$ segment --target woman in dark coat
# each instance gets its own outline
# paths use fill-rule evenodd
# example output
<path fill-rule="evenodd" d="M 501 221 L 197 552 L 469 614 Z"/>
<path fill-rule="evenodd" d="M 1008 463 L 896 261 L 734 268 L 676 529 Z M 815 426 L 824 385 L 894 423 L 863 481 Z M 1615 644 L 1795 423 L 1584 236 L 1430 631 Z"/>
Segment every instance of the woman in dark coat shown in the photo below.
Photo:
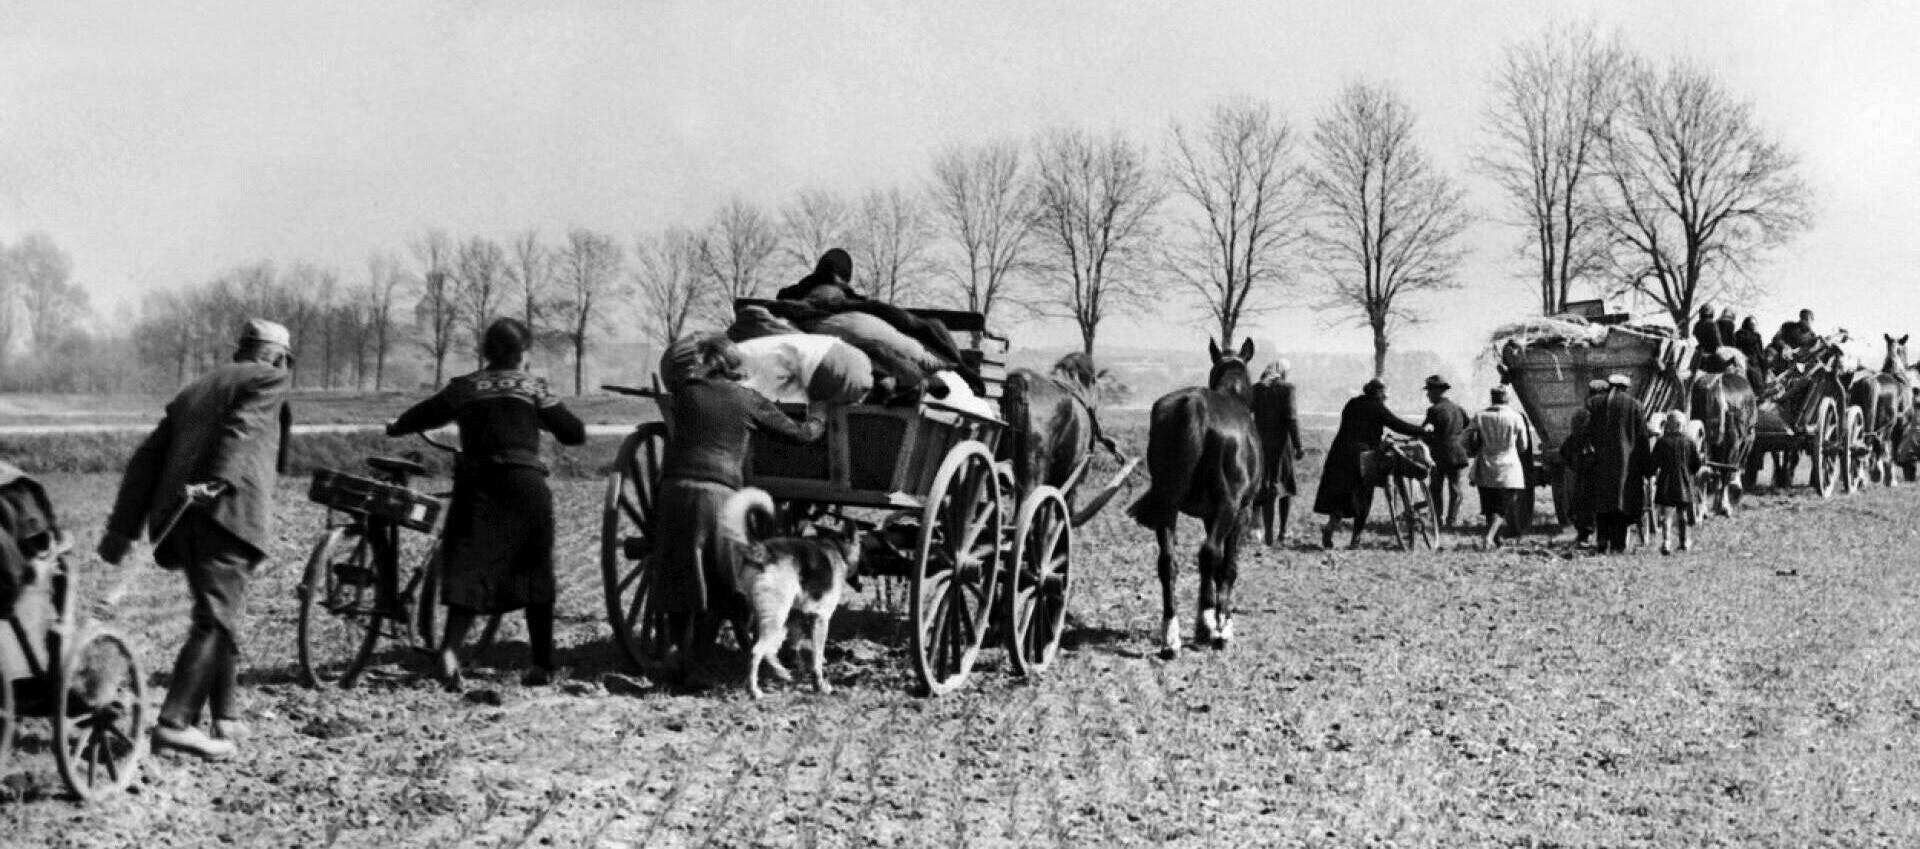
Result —
<path fill-rule="evenodd" d="M 1370 508 L 1372 489 L 1362 477 L 1361 455 L 1379 447 L 1385 431 L 1389 429 L 1407 436 L 1421 435 L 1421 426 L 1398 418 L 1387 405 L 1388 392 L 1385 384 L 1376 379 L 1366 382 L 1362 394 L 1351 399 L 1343 408 L 1339 427 L 1330 446 L 1314 503 L 1314 511 L 1329 517 L 1322 535 L 1322 547 L 1330 549 L 1341 518 L 1352 518 L 1354 523 L 1349 547 L 1357 547 Z"/>
<path fill-rule="evenodd" d="M 704 337 L 697 343 L 695 372 L 674 393 L 672 435 L 663 458 L 655 545 L 663 602 L 677 636 L 692 624 L 693 614 L 735 602 L 729 554 L 716 526 L 721 505 L 744 485 L 744 469 L 752 433 L 759 432 L 796 445 L 817 441 L 825 431 L 824 403 L 811 404 L 806 422 L 795 422 L 769 400 L 739 383 L 742 363 L 734 344 L 723 336 Z"/>
<path fill-rule="evenodd" d="M 549 683 L 553 678 L 554 510 L 540 449 L 540 430 L 551 432 L 562 444 L 577 445 L 585 441 L 584 425 L 552 394 L 545 380 L 522 370 L 532 333 L 517 319 L 500 319 L 487 329 L 483 343 L 484 369 L 454 378 L 441 392 L 407 410 L 386 428 L 389 436 L 417 433 L 457 423 L 462 444 L 442 546 L 445 568 L 442 598 L 448 609 L 444 645 L 439 657 L 440 673 L 451 688 L 461 686 L 458 652 L 477 617 L 525 608 L 534 666 L 523 679 L 529 686 Z"/>

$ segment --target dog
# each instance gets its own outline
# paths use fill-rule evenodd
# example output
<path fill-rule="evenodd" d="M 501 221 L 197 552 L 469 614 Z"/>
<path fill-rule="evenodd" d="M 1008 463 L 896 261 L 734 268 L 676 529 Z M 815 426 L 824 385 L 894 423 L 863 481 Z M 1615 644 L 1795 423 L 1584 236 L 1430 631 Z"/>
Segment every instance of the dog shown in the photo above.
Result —
<path fill-rule="evenodd" d="M 823 530 L 818 537 L 765 536 L 754 528 L 773 528 L 777 519 L 772 497 L 764 490 L 747 486 L 728 498 L 721 511 L 720 530 L 732 549 L 735 586 L 745 596 L 752 610 L 757 634 L 750 656 L 746 685 L 756 699 L 764 695 L 759 685 L 759 671 L 765 663 L 782 682 L 792 678 L 776 656 L 790 630 L 789 616 L 797 612 L 808 621 L 804 632 L 800 622 L 791 623 L 794 636 L 811 644 L 811 674 L 816 692 L 827 695 L 833 690 L 824 677 L 823 656 L 831 616 L 841 600 L 843 589 L 854 581 L 860 562 L 861 541 L 858 529 L 845 533 Z"/>

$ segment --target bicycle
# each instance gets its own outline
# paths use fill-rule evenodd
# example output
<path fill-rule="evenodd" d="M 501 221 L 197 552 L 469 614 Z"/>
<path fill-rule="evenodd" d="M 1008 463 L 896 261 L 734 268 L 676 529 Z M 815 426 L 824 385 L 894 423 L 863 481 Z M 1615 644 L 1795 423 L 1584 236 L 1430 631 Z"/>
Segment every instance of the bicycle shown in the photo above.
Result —
<path fill-rule="evenodd" d="M 1384 490 L 1389 521 L 1397 542 L 1403 550 L 1412 550 L 1417 546 L 1431 551 L 1438 547 L 1439 523 L 1428 482 L 1433 465 L 1428 447 L 1417 440 L 1387 438 L 1379 448 L 1363 455 L 1363 474 L 1368 484 Z"/>
<path fill-rule="evenodd" d="M 298 657 L 303 679 L 308 686 L 353 688 L 369 665 L 381 638 L 397 639 L 428 655 L 439 649 L 438 595 L 442 575 L 441 532 L 450 493 L 428 493 L 413 489 L 412 480 L 428 472 L 417 452 L 405 457 L 375 456 L 366 459 L 372 479 L 325 468 L 315 473 L 308 498 L 328 508 L 327 530 L 313 548 L 299 587 Z M 403 585 L 401 581 L 402 530 L 429 535 L 427 547 Z M 477 647 L 484 650 L 498 632 L 499 614 L 490 618 Z M 420 437 L 432 446 L 457 455 L 460 450 L 425 433 Z"/>

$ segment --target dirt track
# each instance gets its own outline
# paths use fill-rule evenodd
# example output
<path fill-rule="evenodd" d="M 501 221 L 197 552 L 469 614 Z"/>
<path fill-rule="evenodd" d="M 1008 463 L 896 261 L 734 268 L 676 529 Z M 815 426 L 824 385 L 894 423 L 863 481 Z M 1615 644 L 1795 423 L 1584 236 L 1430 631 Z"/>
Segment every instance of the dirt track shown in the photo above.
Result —
<path fill-rule="evenodd" d="M 721 657 L 695 692 L 629 691 L 603 621 L 593 550 L 599 491 L 592 483 L 561 482 L 563 583 L 561 637 L 572 682 L 535 691 L 513 684 L 526 653 L 516 621 L 465 699 L 435 689 L 416 660 L 398 657 L 380 681 L 356 693 L 317 693 L 292 683 L 292 585 L 318 517 L 289 481 L 284 540 L 255 597 L 248 679 L 256 739 L 229 765 L 152 757 L 134 794 L 84 809 L 63 800 L 36 721 L 12 766 L 0 832 L 26 846 L 302 845 L 671 846 L 1012 845 L 1911 845 L 1920 833 L 1920 777 L 1910 756 L 1920 724 L 1913 514 L 1920 489 L 1877 490 L 1842 500 L 1761 495 L 1739 519 L 1710 521 L 1694 554 L 1571 560 L 1538 545 L 1503 554 L 1285 551 L 1252 555 L 1243 565 L 1238 645 L 1224 654 L 1194 649 L 1172 664 L 1153 658 L 1158 602 L 1149 538 L 1110 509 L 1082 533 L 1071 645 L 1053 676 L 1033 684 L 1012 680 L 993 651 L 964 692 L 932 701 L 910 695 L 900 618 L 872 608 L 836 619 L 831 697 L 785 686 L 758 704 L 742 695 L 738 659 Z M 184 587 L 141 559 L 117 619 L 144 644 L 149 669 L 160 683 L 184 629 Z M 114 481 L 100 477 L 50 479 L 53 493 L 89 547 Z M 1180 605 L 1191 634 L 1191 572 Z"/>

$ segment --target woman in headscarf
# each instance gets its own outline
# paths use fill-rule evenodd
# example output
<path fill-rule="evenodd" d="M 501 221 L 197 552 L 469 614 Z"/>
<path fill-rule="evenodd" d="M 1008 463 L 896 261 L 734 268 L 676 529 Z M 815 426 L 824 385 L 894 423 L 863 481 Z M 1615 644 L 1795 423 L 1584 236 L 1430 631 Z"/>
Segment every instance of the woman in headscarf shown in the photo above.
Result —
<path fill-rule="evenodd" d="M 1422 434 L 1421 426 L 1399 418 L 1387 406 L 1388 391 L 1384 383 L 1375 378 L 1364 385 L 1362 394 L 1351 399 L 1343 408 L 1339 427 L 1328 450 L 1324 469 L 1315 498 L 1314 511 L 1328 517 L 1322 536 L 1322 548 L 1331 548 L 1341 519 L 1352 518 L 1353 526 L 1349 547 L 1357 547 L 1371 504 L 1372 488 L 1363 477 L 1361 455 L 1379 447 L 1385 431 L 1389 429 L 1409 437 Z"/>
<path fill-rule="evenodd" d="M 752 434 L 760 432 L 789 443 L 802 444 L 818 440 L 825 431 L 825 403 L 810 403 L 806 422 L 794 422 L 770 400 L 742 385 L 742 360 L 733 342 L 720 335 L 702 337 L 694 348 L 695 364 L 691 375 L 673 391 L 672 434 L 663 458 L 654 550 L 664 608 L 669 613 L 676 642 L 681 642 L 695 614 L 736 603 L 728 552 L 717 525 L 721 505 L 744 484 L 744 467 Z"/>
<path fill-rule="evenodd" d="M 445 568 L 442 598 L 449 610 L 438 670 L 450 688 L 461 687 L 459 652 L 476 618 L 525 608 L 533 665 L 522 681 L 533 687 L 553 681 L 553 608 L 556 592 L 553 558 L 555 519 L 547 469 L 541 457 L 540 432 L 545 429 L 565 445 L 583 444 L 585 427 L 552 393 L 545 380 L 524 371 L 532 334 L 522 321 L 505 317 L 493 323 L 483 335 L 484 369 L 455 378 L 437 394 L 408 409 L 386 428 L 389 437 L 417 433 L 457 423 L 462 444 L 442 546 Z"/>

